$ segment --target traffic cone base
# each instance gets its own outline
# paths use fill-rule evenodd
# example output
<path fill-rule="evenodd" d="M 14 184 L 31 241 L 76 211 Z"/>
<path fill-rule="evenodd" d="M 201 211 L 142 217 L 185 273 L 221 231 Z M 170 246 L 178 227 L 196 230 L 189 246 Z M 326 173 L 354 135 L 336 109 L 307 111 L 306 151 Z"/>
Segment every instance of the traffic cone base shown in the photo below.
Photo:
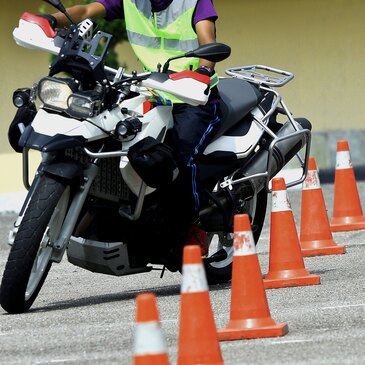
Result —
<path fill-rule="evenodd" d="M 265 289 L 278 288 L 299 286 L 316 285 L 320 284 L 320 275 L 309 274 L 307 270 L 282 270 L 277 275 L 273 275 L 274 277 L 272 278 L 267 275 L 263 281 Z"/>
<path fill-rule="evenodd" d="M 276 337 L 283 336 L 288 333 L 288 328 L 287 324 L 277 324 L 273 321 L 271 317 L 264 319 L 260 318 L 258 319 L 236 320 L 230 320 L 226 327 L 218 330 L 218 337 L 220 341 L 225 341 L 245 339 L 263 338 L 270 337 Z"/>
<path fill-rule="evenodd" d="M 308 174 L 303 184 L 302 193 L 301 221 L 300 238 L 300 244 L 302 256 L 306 257 L 311 256 L 342 254 L 346 252 L 344 246 L 338 246 L 333 239 L 328 219 L 327 212 L 318 174 L 316 163 L 314 157 L 310 157 L 308 165 Z"/>
<path fill-rule="evenodd" d="M 231 298 L 230 319 L 226 327 L 218 330 L 218 338 L 223 341 L 267 337 L 275 337 L 285 335 L 288 331 L 288 326 L 285 324 L 277 324 L 271 317 L 263 282 L 259 261 L 257 255 L 248 214 L 239 214 L 234 216 L 234 253 L 232 265 L 232 279 Z"/>
<path fill-rule="evenodd" d="M 201 256 L 201 248 L 197 245 L 188 245 L 184 247 L 183 254 L 182 280 L 180 306 L 180 320 L 178 344 L 178 348 L 177 365 L 224 365 L 223 359 L 221 354 L 219 342 L 209 295 L 209 291 L 204 268 Z"/>
<path fill-rule="evenodd" d="M 151 355 L 135 356 L 133 365 L 154 365 L 169 364 L 168 358 L 166 354 L 159 354 L 157 355 Z"/>
<path fill-rule="evenodd" d="M 330 225 L 331 231 L 336 232 L 344 231 L 361 230 L 365 229 L 365 217 L 363 216 L 357 216 L 353 217 L 341 217 L 333 218 L 330 223 Z"/>
<path fill-rule="evenodd" d="M 269 270 L 263 282 L 265 288 L 279 288 L 284 287 L 312 285 L 320 284 L 320 277 L 317 275 L 312 275 L 306 270 L 296 229 L 294 218 L 286 188 L 285 181 L 283 178 L 274 178 L 272 181 L 272 207 L 271 214 Z"/>
<path fill-rule="evenodd" d="M 348 143 L 346 140 L 337 141 L 336 165 L 334 187 L 334 194 L 333 217 L 330 223 L 330 229 L 334 232 L 358 230 L 361 230 L 365 229 L 365 217 L 363 214 L 355 176 Z"/>
<path fill-rule="evenodd" d="M 346 251 L 344 245 L 338 245 L 331 239 L 327 240 L 305 241 L 300 241 L 302 256 L 306 257 L 326 255 L 340 254 L 344 254 Z"/>
<path fill-rule="evenodd" d="M 169 365 L 169 361 L 167 353 L 166 344 L 160 325 L 158 309 L 155 295 L 151 293 L 145 293 L 137 295 L 136 300 L 137 309 L 136 312 L 136 324 L 134 340 L 134 347 L 133 351 L 134 355 L 133 360 L 133 365 Z"/>

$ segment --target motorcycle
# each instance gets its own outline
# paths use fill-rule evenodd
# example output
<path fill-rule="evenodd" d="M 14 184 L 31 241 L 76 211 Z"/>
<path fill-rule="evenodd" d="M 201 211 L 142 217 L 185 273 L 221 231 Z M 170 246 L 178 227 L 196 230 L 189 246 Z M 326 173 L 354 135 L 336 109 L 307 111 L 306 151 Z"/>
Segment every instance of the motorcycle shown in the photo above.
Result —
<path fill-rule="evenodd" d="M 93 272 L 121 276 L 160 270 L 180 271 L 182 257 L 181 234 L 174 223 L 179 217 L 170 213 L 165 195 L 178 173 L 168 144 L 173 122 L 171 103 L 162 100 L 161 92 L 168 93 L 192 105 L 206 104 L 209 94 L 206 84 L 192 72 L 173 73 L 169 68 L 177 58 L 197 56 L 217 63 L 230 56 L 230 47 L 220 43 L 208 44 L 169 60 L 161 67 L 156 59 L 156 72 L 127 73 L 124 68 L 113 69 L 105 65 L 105 58 L 112 36 L 102 31 L 94 31 L 92 21 L 87 19 L 79 24 L 74 23 L 59 0 L 46 0 L 71 19 L 70 29 L 53 30 L 45 19 L 25 12 L 13 34 L 16 43 L 24 47 L 43 50 L 56 55 L 48 74 L 31 87 L 14 91 L 13 103 L 19 110 L 9 130 L 10 144 L 23 154 L 23 180 L 28 193 L 9 236 L 10 252 L 3 275 L 0 292 L 0 304 L 8 313 L 20 313 L 29 310 L 37 296 L 53 263 L 60 263 L 66 251 L 69 263 Z M 209 284 L 228 282 L 231 277 L 233 250 L 233 216 L 248 213 L 256 243 L 259 239 L 265 218 L 270 181 L 291 159 L 298 159 L 302 171 L 301 178 L 287 183 L 287 187 L 301 184 L 306 176 L 312 125 L 306 118 L 294 118 L 276 89 L 288 83 L 295 76 L 290 72 L 263 65 L 250 65 L 226 69 L 227 77 L 220 77 L 218 86 L 223 117 L 222 126 L 198 160 L 199 179 L 208 197 L 199 214 L 201 223 L 209 237 L 209 254 L 203 259 Z M 42 159 L 31 183 L 29 179 L 29 150 L 40 151 Z"/>

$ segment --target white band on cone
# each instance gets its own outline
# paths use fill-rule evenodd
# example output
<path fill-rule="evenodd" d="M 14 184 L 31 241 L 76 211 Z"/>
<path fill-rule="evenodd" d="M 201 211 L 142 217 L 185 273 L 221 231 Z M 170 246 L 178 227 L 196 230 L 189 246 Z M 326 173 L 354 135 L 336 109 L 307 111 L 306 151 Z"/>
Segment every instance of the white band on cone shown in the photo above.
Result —
<path fill-rule="evenodd" d="M 135 328 L 134 347 L 134 355 L 142 355 L 153 354 L 151 355 L 166 353 L 167 349 L 166 343 L 160 326 L 158 322 L 152 321 L 150 322 L 138 323 Z"/>
<path fill-rule="evenodd" d="M 280 190 L 278 191 L 272 191 L 272 210 L 270 211 L 274 212 L 291 211 L 291 207 L 287 192 L 286 190 Z"/>
<path fill-rule="evenodd" d="M 353 166 L 351 157 L 349 151 L 338 151 L 336 155 L 336 169 L 340 170 L 341 169 L 345 169 L 352 168 Z"/>
<path fill-rule="evenodd" d="M 234 256 L 246 256 L 251 255 L 256 253 L 256 249 L 252 233 L 251 231 L 243 231 L 239 232 L 235 232 L 234 235 Z"/>
<path fill-rule="evenodd" d="M 184 264 L 182 272 L 183 277 L 181 289 L 181 293 L 192 293 L 208 291 L 208 286 L 204 268 L 202 264 Z"/>
<path fill-rule="evenodd" d="M 307 174 L 307 176 L 304 182 L 303 183 L 303 190 L 310 190 L 319 189 L 320 187 L 320 182 L 317 170 L 309 170 Z"/>

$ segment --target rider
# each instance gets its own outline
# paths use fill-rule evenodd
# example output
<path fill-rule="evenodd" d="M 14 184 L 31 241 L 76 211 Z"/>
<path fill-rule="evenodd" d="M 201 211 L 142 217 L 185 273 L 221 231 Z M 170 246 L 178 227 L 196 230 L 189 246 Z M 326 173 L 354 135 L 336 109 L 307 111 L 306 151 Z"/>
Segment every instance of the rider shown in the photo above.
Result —
<path fill-rule="evenodd" d="M 184 53 L 195 48 L 200 45 L 216 42 L 216 35 L 215 22 L 218 16 L 211 0 L 147 0 L 143 1 L 131 0 L 98 0 L 86 5 L 76 5 L 66 10 L 75 21 L 79 22 L 86 18 L 96 19 L 103 18 L 110 20 L 121 18 L 125 18 L 128 39 L 135 53 L 147 71 L 154 71 L 157 59 L 161 64 L 169 58 Z M 199 244 L 203 255 L 207 254 L 207 234 L 199 225 L 198 214 L 203 194 L 197 178 L 196 159 L 203 151 L 220 126 L 221 118 L 218 93 L 216 85 L 218 78 L 214 70 L 215 63 L 202 59 L 183 58 L 174 67 L 174 71 L 193 70 L 201 74 L 209 76 L 211 91 L 207 105 L 193 106 L 173 99 L 173 115 L 174 121 L 172 139 L 175 158 L 180 171 L 179 176 L 173 185 L 175 209 L 179 217 L 178 221 L 184 225 L 180 227 L 186 233 L 185 244 Z M 50 15 L 45 15 L 53 27 L 64 27 L 69 25 L 69 21 L 61 12 Z"/>

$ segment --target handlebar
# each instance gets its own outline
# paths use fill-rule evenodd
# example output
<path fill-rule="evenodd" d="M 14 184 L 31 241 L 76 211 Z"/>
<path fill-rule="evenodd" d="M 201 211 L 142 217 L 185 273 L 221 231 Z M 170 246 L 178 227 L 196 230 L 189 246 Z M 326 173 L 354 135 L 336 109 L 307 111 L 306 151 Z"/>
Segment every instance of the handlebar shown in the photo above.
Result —
<path fill-rule="evenodd" d="M 119 69 L 115 69 L 108 66 L 104 66 L 104 69 L 108 76 L 114 77 L 113 84 L 116 85 L 119 83 L 121 83 L 129 81 L 141 81 L 145 79 L 151 75 L 151 72 L 144 72 L 138 73 L 133 71 L 132 73 L 126 73 L 124 68 L 120 67 Z"/>
<path fill-rule="evenodd" d="M 19 20 L 19 25 L 13 30 L 13 36 L 17 44 L 23 47 L 28 48 L 42 50 L 58 55 L 64 42 L 64 29 L 55 32 L 50 27 L 47 21 L 43 18 L 36 15 L 25 12 Z M 143 80 L 151 74 L 150 72 L 143 72 L 139 73 L 133 72 L 130 74 L 125 72 L 124 68 L 115 69 L 108 66 L 104 66 L 104 69 L 109 79 L 114 83 L 125 80 Z M 83 39 L 90 40 L 92 37 L 93 29 L 92 31 L 93 24 L 91 20 L 87 19 L 80 23 L 78 27 L 84 30 L 79 34 Z"/>

